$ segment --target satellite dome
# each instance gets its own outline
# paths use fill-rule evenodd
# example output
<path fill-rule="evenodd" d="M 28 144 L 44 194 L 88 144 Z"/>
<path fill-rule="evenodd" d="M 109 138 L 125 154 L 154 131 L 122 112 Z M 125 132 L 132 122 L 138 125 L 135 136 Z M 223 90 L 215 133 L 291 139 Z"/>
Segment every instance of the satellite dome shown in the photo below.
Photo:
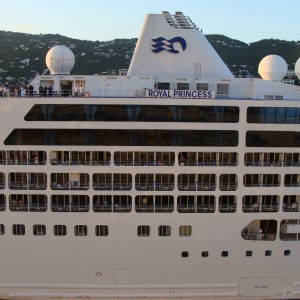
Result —
<path fill-rule="evenodd" d="M 297 62 L 296 60 L 295 68 L 295 72 L 299 80 L 300 78 L 300 58 L 298 58 Z"/>
<path fill-rule="evenodd" d="M 268 55 L 261 60 L 259 64 L 258 71 L 258 72 L 263 79 L 268 80 L 277 81 L 281 81 L 283 78 L 287 73 L 287 64 L 285 60 L 280 56 L 276 55 Z"/>
<path fill-rule="evenodd" d="M 68 48 L 64 46 L 53 46 L 48 52 L 46 56 L 46 64 L 49 70 L 51 75 L 64 74 L 69 74 L 73 67 L 75 62 L 75 58 L 73 52 Z"/>

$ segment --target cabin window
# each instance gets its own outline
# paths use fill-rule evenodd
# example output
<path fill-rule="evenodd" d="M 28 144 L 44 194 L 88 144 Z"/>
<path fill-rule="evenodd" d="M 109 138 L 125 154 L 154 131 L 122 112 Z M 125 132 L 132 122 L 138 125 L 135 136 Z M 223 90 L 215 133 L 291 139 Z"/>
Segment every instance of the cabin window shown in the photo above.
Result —
<path fill-rule="evenodd" d="M 108 236 L 109 231 L 108 230 L 108 226 L 106 225 L 97 225 L 95 228 L 95 235 L 98 236 Z"/>
<path fill-rule="evenodd" d="M 179 228 L 179 236 L 191 236 L 192 234 L 192 226 L 188 225 L 181 225 Z"/>
<path fill-rule="evenodd" d="M 300 147 L 300 142 L 299 135 L 300 137 L 300 132 L 296 131 L 263 131 L 259 130 L 261 131 L 247 131 L 246 136 L 246 146 L 249 147 L 291 147 L 289 148 L 296 147 Z"/>
<path fill-rule="evenodd" d="M 181 254 L 181 255 L 183 258 L 187 258 L 189 256 L 189 252 L 187 251 L 183 251 Z"/>
<path fill-rule="evenodd" d="M 247 250 L 245 254 L 246 254 L 247 257 L 251 257 L 253 253 L 252 252 L 251 250 Z"/>
<path fill-rule="evenodd" d="M 300 185 L 300 174 L 286 174 L 284 178 L 284 185 L 287 187 L 299 187 Z"/>
<path fill-rule="evenodd" d="M 300 166 L 300 154 L 298 153 L 285 153 L 284 156 L 284 166 Z"/>
<path fill-rule="evenodd" d="M 228 251 L 222 251 L 221 254 L 222 257 L 228 257 L 229 254 Z"/>
<path fill-rule="evenodd" d="M 158 82 L 157 85 L 157 89 L 160 90 L 170 90 L 170 83 L 168 82 Z"/>
<path fill-rule="evenodd" d="M 189 90 L 189 83 L 177 83 L 177 90 Z"/>
<path fill-rule="evenodd" d="M 220 190 L 225 191 L 233 191 L 237 190 L 238 184 L 238 176 L 235 174 L 221 174 L 220 177 L 219 186 Z"/>
<path fill-rule="evenodd" d="M 199 90 L 203 90 L 207 91 L 208 89 L 208 83 L 197 83 L 196 85 L 196 89 Z"/>
<path fill-rule="evenodd" d="M 265 256 L 271 256 L 272 255 L 272 251 L 270 250 L 266 250 L 265 252 Z"/>
<path fill-rule="evenodd" d="M 219 197 L 219 212 L 224 213 L 232 213 L 236 212 L 237 205 L 235 204 L 237 203 L 236 196 L 232 195 L 223 195 Z"/>
<path fill-rule="evenodd" d="M 158 235 L 160 236 L 167 237 L 165 236 L 170 236 L 171 234 L 171 226 L 167 225 L 160 225 L 158 228 Z"/>
<path fill-rule="evenodd" d="M 207 251 L 202 251 L 201 256 L 204 257 L 208 257 L 209 256 L 209 252 Z"/>
<path fill-rule="evenodd" d="M 219 83 L 218 85 L 217 83 L 217 94 L 226 95 L 229 93 L 229 84 L 223 84 Z"/>
<path fill-rule="evenodd" d="M 75 225 L 74 230 L 75 236 L 86 236 L 87 234 L 87 226 L 85 225 Z"/>
<path fill-rule="evenodd" d="M 295 241 L 295 240 L 299 241 L 300 239 L 300 219 L 285 219 L 281 221 L 280 226 L 280 239 L 284 241 Z"/>
<path fill-rule="evenodd" d="M 154 211 L 154 197 L 151 195 L 137 195 L 135 199 L 135 208 L 136 212 L 143 213 L 149 213 L 149 212 L 153 213 Z"/>
<path fill-rule="evenodd" d="M 298 212 L 300 207 L 299 208 L 300 200 L 300 196 L 298 195 L 284 195 L 283 199 L 283 203 L 282 207 L 284 212 Z"/>
<path fill-rule="evenodd" d="M 101 121 L 108 122 L 112 121 L 125 122 L 133 121 L 142 122 L 206 122 L 237 123 L 239 119 L 239 108 L 232 106 L 194 106 L 164 105 L 82 105 L 82 111 L 84 111 L 86 115 L 84 119 L 78 119 L 76 114 L 72 114 L 72 105 L 68 105 L 70 112 L 66 111 L 58 116 L 52 114 L 53 108 L 61 105 L 38 105 L 40 110 L 48 117 L 46 118 L 41 114 L 30 116 L 33 112 L 29 112 L 29 118 L 24 117 L 26 121 L 77 121 L 84 122 L 89 121 L 96 122 Z M 0 154 L 0 164 L 6 164 L 6 152 L 2 151 Z M 83 152 L 78 152 L 82 158 L 80 163 L 88 163 L 89 152 L 88 150 L 86 159 L 84 157 Z M 44 164 L 47 162 L 40 152 L 38 164 Z M 7 160 L 14 164 L 13 160 L 15 151 L 9 151 L 12 155 L 8 156 Z M 80 138 L 84 142 L 88 141 L 84 133 Z M 75 151 L 74 164 L 79 160 L 76 157 L 76 153 Z M 78 136 L 74 134 L 74 139 L 78 141 Z M 67 151 L 59 151 L 56 153 L 65 152 L 70 153 Z M 203 87 L 208 90 L 208 84 L 207 87 Z M 64 136 L 61 141 L 64 142 Z M 23 154 L 27 154 L 24 150 Z M 21 164 L 18 160 L 17 164 Z"/>
<path fill-rule="evenodd" d="M 6 196 L 4 194 L 0 194 L 0 211 L 5 211 L 6 207 Z"/>
<path fill-rule="evenodd" d="M 112 196 L 110 195 L 94 195 L 93 198 L 93 211 L 96 212 L 112 212 Z"/>
<path fill-rule="evenodd" d="M 290 250 L 284 250 L 284 256 L 290 256 L 291 252 Z"/>
<path fill-rule="evenodd" d="M 150 226 L 148 225 L 139 225 L 137 228 L 137 235 L 143 237 L 150 236 Z"/>
<path fill-rule="evenodd" d="M 46 235 L 46 226 L 44 225 L 39 224 L 35 224 L 34 226 L 33 224 L 33 235 L 38 236 L 42 236 Z"/>
<path fill-rule="evenodd" d="M 65 236 L 67 233 L 67 229 L 66 225 L 54 225 L 54 235 L 57 236 Z"/>
<path fill-rule="evenodd" d="M 0 235 L 4 235 L 5 233 L 5 228 L 4 224 L 0 224 Z"/>
<path fill-rule="evenodd" d="M 21 224 L 14 224 L 12 227 L 13 235 L 25 235 L 25 225 Z"/>

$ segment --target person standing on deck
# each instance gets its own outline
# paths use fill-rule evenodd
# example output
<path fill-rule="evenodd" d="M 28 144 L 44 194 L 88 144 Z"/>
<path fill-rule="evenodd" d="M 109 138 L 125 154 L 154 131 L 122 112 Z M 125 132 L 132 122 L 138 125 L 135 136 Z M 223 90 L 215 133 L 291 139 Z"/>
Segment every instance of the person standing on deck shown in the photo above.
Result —
<path fill-rule="evenodd" d="M 83 97 L 84 93 L 84 87 L 81 85 L 79 89 L 80 95 L 80 97 Z"/>

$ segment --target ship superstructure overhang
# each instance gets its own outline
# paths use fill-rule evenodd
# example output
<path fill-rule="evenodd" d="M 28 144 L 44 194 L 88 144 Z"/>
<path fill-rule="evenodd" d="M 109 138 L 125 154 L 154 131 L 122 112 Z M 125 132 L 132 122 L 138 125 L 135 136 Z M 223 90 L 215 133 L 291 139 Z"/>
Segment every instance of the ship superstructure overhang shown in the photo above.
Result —
<path fill-rule="evenodd" d="M 164 97 L 173 97 L 174 93 L 147 92 L 151 90 L 184 90 L 174 95 L 185 98 L 198 98 L 247 99 L 255 99 L 259 100 L 274 99 L 299 100 L 299 87 L 284 84 L 279 80 L 267 80 L 252 78 L 234 78 L 227 66 L 209 43 L 203 34 L 189 18 L 180 12 L 170 15 L 167 11 L 162 14 L 147 14 L 128 71 L 122 76 L 108 76 L 92 75 L 78 76 L 68 75 L 70 71 L 63 73 L 61 70 L 70 65 L 74 64 L 74 58 L 68 49 L 63 51 L 59 49 L 51 50 L 47 55 L 47 62 L 51 71 L 50 76 L 41 75 L 36 77 L 32 83 L 36 92 L 42 87 L 51 85 L 54 91 L 61 95 L 73 94 L 74 87 L 82 85 L 85 92 L 91 97 Z M 58 52 L 57 60 L 50 55 Z M 202 90 L 210 92 L 203 94 L 197 91 Z M 185 92 L 189 90 L 195 93 Z"/>

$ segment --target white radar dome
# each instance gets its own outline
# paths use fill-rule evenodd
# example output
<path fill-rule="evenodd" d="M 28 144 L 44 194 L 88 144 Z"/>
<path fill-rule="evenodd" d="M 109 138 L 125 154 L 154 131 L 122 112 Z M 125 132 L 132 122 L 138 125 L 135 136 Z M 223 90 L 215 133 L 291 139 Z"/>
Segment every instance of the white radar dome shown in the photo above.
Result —
<path fill-rule="evenodd" d="M 295 73 L 299 80 L 300 78 L 300 58 L 298 58 L 297 62 L 296 60 L 295 69 Z"/>
<path fill-rule="evenodd" d="M 268 55 L 261 60 L 259 64 L 258 71 L 258 72 L 263 79 L 268 80 L 277 81 L 281 81 L 285 75 L 286 75 L 288 70 L 286 61 L 280 56 L 276 55 Z"/>
<path fill-rule="evenodd" d="M 75 62 L 75 58 L 73 52 L 68 48 L 64 46 L 53 46 L 48 52 L 46 56 L 46 64 L 49 70 L 51 75 L 64 74 L 70 74 Z"/>

